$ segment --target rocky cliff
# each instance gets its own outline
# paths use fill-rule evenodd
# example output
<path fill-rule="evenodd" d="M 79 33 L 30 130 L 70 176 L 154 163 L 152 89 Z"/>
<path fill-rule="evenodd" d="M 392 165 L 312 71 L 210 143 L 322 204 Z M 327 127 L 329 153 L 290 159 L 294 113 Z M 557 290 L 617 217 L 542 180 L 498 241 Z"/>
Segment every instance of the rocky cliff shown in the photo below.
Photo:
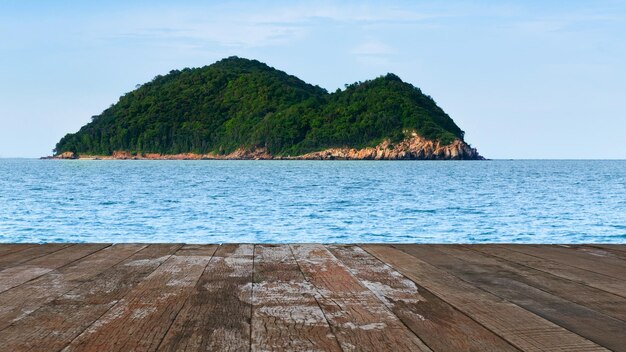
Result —
<path fill-rule="evenodd" d="M 351 148 L 331 148 L 320 151 L 294 156 L 272 156 L 265 148 L 258 148 L 251 150 L 240 148 L 229 154 L 198 154 L 192 153 L 170 154 L 158 154 L 154 153 L 134 154 L 127 151 L 116 151 L 109 156 L 87 155 L 78 155 L 70 152 L 66 152 L 53 157 L 57 159 L 88 159 L 111 160 L 485 160 L 479 154 L 476 149 L 471 147 L 466 143 L 458 139 L 447 145 L 443 145 L 438 141 L 429 140 L 421 137 L 413 132 L 410 137 L 405 139 L 393 145 L 388 139 L 373 147 L 359 149 Z"/>
<path fill-rule="evenodd" d="M 306 154 L 296 157 L 296 159 L 304 159 L 308 160 L 319 159 L 325 160 L 332 159 L 359 160 L 483 160 L 484 158 L 480 156 L 475 148 L 471 148 L 468 144 L 458 139 L 447 145 L 443 145 L 438 141 L 429 140 L 421 137 L 414 133 L 409 137 L 398 143 L 393 144 L 386 140 L 374 147 L 360 149 L 348 148 L 333 148 Z"/>

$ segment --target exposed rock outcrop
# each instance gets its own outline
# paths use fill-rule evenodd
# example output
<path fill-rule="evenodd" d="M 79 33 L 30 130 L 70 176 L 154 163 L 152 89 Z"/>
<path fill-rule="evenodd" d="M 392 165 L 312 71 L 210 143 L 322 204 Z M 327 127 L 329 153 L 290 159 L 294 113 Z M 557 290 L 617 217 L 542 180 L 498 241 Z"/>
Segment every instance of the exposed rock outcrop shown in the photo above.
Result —
<path fill-rule="evenodd" d="M 394 144 L 386 140 L 374 147 L 358 149 L 352 148 L 332 148 L 320 151 L 294 156 L 272 156 L 265 148 L 258 148 L 251 150 L 241 148 L 229 154 L 196 154 L 192 153 L 170 154 L 156 154 L 152 153 L 140 154 L 133 154 L 127 151 L 115 151 L 109 156 L 83 155 L 78 156 L 70 152 L 66 152 L 54 157 L 56 159 L 77 159 L 126 160 L 267 160 L 271 159 L 276 160 L 483 160 L 475 148 L 471 148 L 468 144 L 458 139 L 447 145 L 443 145 L 439 142 L 423 138 L 412 132 L 410 136 L 398 143 Z"/>
<path fill-rule="evenodd" d="M 75 152 L 67 151 L 53 157 L 47 157 L 45 158 L 63 159 L 77 159 L 79 156 L 74 153 Z"/>
<path fill-rule="evenodd" d="M 335 159 L 358 160 L 401 160 L 405 159 L 410 160 L 483 160 L 484 158 L 480 156 L 475 148 L 471 148 L 468 144 L 458 139 L 447 145 L 443 145 L 438 141 L 429 140 L 421 137 L 414 133 L 411 136 L 396 144 L 392 144 L 387 139 L 375 147 L 359 149 L 349 148 L 332 148 L 317 152 L 310 153 L 296 157 L 296 159 Z"/>

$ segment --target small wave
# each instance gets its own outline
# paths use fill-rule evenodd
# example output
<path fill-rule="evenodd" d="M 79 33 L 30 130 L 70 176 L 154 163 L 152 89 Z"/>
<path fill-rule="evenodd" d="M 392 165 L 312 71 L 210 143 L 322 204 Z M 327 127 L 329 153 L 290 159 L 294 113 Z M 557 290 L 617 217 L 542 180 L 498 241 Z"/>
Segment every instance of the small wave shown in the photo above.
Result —
<path fill-rule="evenodd" d="M 438 209 L 406 209 L 401 212 L 406 213 L 428 213 L 433 214 L 438 212 Z"/>
<path fill-rule="evenodd" d="M 172 203 L 177 204 L 182 202 L 180 200 L 170 199 L 165 199 L 167 200 L 163 200 L 162 202 L 167 203 Z"/>

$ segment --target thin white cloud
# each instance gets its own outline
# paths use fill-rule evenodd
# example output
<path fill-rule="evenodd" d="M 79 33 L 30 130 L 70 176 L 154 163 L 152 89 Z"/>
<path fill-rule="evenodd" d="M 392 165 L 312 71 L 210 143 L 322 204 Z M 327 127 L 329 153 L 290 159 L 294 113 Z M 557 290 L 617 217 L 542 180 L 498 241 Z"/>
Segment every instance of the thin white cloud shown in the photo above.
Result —
<path fill-rule="evenodd" d="M 250 18 L 255 19 L 259 22 L 280 23 L 301 23 L 316 19 L 322 19 L 332 21 L 349 23 L 358 22 L 389 22 L 420 21 L 443 16 L 440 14 L 435 14 L 410 10 L 392 8 L 384 6 L 375 6 L 367 5 L 357 6 L 345 5 L 323 6 L 307 5 L 305 6 L 297 6 L 269 13 L 262 13 Z"/>
<path fill-rule="evenodd" d="M 445 26 L 454 26 L 456 21 L 448 22 L 448 18 L 479 17 L 509 19 L 501 26 L 528 33 L 545 33 L 561 31 L 573 24 L 588 21 L 610 20 L 606 14 L 562 13 L 557 16 L 529 17 L 526 10 L 517 6 L 479 6 L 457 5 L 422 8 L 415 6 L 401 8 L 395 5 L 381 4 L 329 4 L 309 3 L 301 4 L 263 7 L 255 4 L 239 5 L 211 5 L 194 9 L 182 7 L 170 8 L 155 8 L 148 12 L 144 10 L 135 13 L 131 11 L 121 14 L 105 14 L 95 25 L 100 37 L 116 40 L 134 40 L 139 45 L 148 45 L 187 48 L 252 48 L 276 46 L 304 40 L 315 31 L 328 26 L 350 26 L 353 30 L 358 27 L 363 32 L 382 30 L 386 27 L 411 24 L 433 29 Z M 351 49 L 351 53 L 362 56 L 390 55 L 394 50 L 383 43 L 365 42 Z"/>
<path fill-rule="evenodd" d="M 360 5 L 326 5 L 309 4 L 287 6 L 279 8 L 245 8 L 237 7 L 207 8 L 191 10 L 183 10 L 179 9 L 170 11 L 157 10 L 150 13 L 126 14 L 117 19 L 112 19 L 110 15 L 99 22 L 100 31 L 108 38 L 145 40 L 146 42 L 155 41 L 174 40 L 212 43 L 227 47 L 254 47 L 278 45 L 301 39 L 316 28 L 323 20 L 333 25 L 352 24 L 360 24 L 364 26 L 379 23 L 393 24 L 422 21 L 445 15 L 398 9 L 382 6 Z"/>

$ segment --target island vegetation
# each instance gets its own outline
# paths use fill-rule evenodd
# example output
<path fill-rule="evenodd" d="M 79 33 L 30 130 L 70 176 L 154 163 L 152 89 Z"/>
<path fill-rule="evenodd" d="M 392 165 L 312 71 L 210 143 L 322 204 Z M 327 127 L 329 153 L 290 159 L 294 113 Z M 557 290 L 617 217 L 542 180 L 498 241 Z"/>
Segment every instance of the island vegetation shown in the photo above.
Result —
<path fill-rule="evenodd" d="M 77 132 L 68 134 L 58 142 L 54 150 L 55 156 L 70 152 L 74 155 L 111 155 L 117 151 L 125 151 L 131 154 L 157 153 L 162 155 L 186 153 L 224 155 L 243 149 L 247 150 L 262 149 L 270 156 L 300 155 L 332 148 L 372 148 L 384 142 L 389 148 L 413 135 L 445 146 L 457 141 L 463 141 L 464 133 L 430 96 L 391 73 L 371 80 L 350 84 L 332 93 L 316 85 L 312 85 L 258 61 L 234 57 L 230 57 L 204 67 L 175 70 L 164 76 L 157 76 L 151 81 L 120 97 L 119 101 L 97 115 Z"/>

